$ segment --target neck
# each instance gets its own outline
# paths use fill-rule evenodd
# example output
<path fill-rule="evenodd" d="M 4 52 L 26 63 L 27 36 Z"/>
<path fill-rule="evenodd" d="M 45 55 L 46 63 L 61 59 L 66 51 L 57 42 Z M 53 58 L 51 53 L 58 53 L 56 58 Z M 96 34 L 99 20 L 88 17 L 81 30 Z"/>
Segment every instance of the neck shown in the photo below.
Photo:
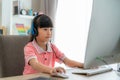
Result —
<path fill-rule="evenodd" d="M 43 42 L 36 39 L 37 44 L 43 49 L 46 51 L 47 49 L 47 42 Z"/>

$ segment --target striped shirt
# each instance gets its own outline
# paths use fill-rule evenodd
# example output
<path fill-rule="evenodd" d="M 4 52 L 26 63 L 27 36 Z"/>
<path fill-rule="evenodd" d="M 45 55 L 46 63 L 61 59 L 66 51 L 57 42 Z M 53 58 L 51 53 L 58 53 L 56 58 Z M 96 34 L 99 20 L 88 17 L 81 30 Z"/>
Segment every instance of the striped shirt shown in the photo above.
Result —
<path fill-rule="evenodd" d="M 30 74 L 37 73 L 37 71 L 32 68 L 28 63 L 30 59 L 35 58 L 39 61 L 38 62 L 50 67 L 54 67 L 55 61 L 60 62 L 58 63 L 62 63 L 65 57 L 65 55 L 60 51 L 58 49 L 55 45 L 49 42 L 47 44 L 47 51 L 43 50 L 36 42 L 34 39 L 33 41 L 28 43 L 24 48 L 25 63 L 25 65 L 24 69 L 23 74 Z"/>

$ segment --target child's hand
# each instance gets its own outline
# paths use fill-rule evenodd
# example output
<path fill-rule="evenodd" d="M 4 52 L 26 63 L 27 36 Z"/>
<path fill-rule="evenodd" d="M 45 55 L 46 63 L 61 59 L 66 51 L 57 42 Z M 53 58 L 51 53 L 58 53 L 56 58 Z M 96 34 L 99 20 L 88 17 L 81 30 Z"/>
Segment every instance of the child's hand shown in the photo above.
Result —
<path fill-rule="evenodd" d="M 83 68 L 84 67 L 84 63 L 79 63 L 78 68 Z"/>
<path fill-rule="evenodd" d="M 57 68 L 52 69 L 50 74 L 63 73 L 65 73 L 66 72 L 64 68 L 60 67 L 55 67 Z"/>

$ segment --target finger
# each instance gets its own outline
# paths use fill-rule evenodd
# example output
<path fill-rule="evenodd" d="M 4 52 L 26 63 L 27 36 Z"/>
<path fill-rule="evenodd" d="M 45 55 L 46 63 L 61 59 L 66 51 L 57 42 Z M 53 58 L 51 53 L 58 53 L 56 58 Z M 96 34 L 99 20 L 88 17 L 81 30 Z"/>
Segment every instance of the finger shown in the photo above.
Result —
<path fill-rule="evenodd" d="M 60 73 L 62 73 L 62 70 L 59 68 L 57 68 L 57 72 Z"/>
<path fill-rule="evenodd" d="M 66 71 L 64 68 L 60 67 L 59 68 L 61 73 L 65 73 Z"/>
<path fill-rule="evenodd" d="M 56 75 L 57 73 L 56 69 L 54 69 L 51 74 L 52 75 Z"/>
<path fill-rule="evenodd" d="M 57 73 L 57 69 L 55 67 L 53 73 Z"/>
<path fill-rule="evenodd" d="M 61 68 L 63 73 L 66 73 L 66 70 L 63 68 Z"/>
<path fill-rule="evenodd" d="M 62 73 L 62 71 L 60 67 L 57 67 L 56 70 L 56 72 L 61 73 Z"/>

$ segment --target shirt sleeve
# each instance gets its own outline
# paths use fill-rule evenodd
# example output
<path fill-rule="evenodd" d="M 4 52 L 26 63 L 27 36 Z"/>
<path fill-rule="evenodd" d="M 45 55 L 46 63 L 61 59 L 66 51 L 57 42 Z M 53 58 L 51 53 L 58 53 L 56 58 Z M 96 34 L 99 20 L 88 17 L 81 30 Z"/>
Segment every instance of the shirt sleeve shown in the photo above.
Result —
<path fill-rule="evenodd" d="M 63 63 L 63 61 L 65 58 L 64 52 L 63 54 L 56 46 L 52 44 L 52 48 L 53 52 L 54 53 L 56 57 L 56 61 L 60 63 Z"/>
<path fill-rule="evenodd" d="M 35 54 L 35 53 L 34 49 L 32 45 L 26 45 L 24 48 L 24 53 L 25 59 L 25 63 L 28 64 L 30 59 L 35 58 L 37 58 Z"/>

